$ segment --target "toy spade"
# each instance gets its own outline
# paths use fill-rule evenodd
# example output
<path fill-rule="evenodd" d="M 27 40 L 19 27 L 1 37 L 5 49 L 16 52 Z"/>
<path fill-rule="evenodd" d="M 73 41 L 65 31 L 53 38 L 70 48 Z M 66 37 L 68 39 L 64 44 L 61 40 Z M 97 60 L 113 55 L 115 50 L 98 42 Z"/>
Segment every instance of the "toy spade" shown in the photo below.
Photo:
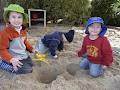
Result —
<path fill-rule="evenodd" d="M 42 62 L 45 62 L 46 64 L 50 64 L 46 59 L 46 55 L 42 54 L 37 52 L 35 55 L 35 58 Z"/>

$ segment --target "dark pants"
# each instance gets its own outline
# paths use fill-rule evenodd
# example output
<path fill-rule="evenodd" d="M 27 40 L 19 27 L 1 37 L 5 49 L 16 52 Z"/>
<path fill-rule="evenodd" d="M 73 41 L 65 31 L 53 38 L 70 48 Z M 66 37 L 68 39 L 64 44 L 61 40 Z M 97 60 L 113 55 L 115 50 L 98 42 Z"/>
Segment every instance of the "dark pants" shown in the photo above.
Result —
<path fill-rule="evenodd" d="M 32 59 L 29 57 L 26 59 L 21 60 L 21 64 L 22 62 L 23 64 L 21 68 L 18 68 L 18 71 L 14 72 L 17 74 L 21 74 L 32 73 L 33 69 L 32 67 L 33 65 Z"/>
<path fill-rule="evenodd" d="M 17 71 L 12 70 L 14 69 L 13 68 L 12 64 L 6 63 L 8 62 L 2 61 L 0 64 L 0 68 L 6 71 L 11 72 L 17 74 L 21 74 L 32 73 L 33 69 L 32 67 L 33 65 L 32 59 L 29 57 L 26 59 L 24 59 L 20 61 L 23 65 L 22 66 L 20 69 L 19 66 Z"/>

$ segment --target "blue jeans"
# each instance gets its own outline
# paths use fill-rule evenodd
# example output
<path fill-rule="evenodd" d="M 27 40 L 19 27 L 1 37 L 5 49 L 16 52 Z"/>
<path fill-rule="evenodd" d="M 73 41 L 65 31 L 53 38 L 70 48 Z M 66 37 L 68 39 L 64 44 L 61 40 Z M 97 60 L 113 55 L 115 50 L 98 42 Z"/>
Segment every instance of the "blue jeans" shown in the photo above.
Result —
<path fill-rule="evenodd" d="M 87 69 L 89 70 L 89 74 L 94 77 L 97 77 L 103 74 L 104 71 L 101 64 L 96 64 L 92 63 L 86 58 L 82 58 L 82 60 L 80 62 L 80 68 Z"/>

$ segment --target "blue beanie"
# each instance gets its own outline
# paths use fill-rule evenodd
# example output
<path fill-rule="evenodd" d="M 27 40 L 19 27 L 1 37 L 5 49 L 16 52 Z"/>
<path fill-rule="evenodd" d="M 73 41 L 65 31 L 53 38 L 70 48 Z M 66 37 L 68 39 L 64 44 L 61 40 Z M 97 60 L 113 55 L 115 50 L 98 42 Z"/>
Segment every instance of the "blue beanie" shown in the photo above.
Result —
<path fill-rule="evenodd" d="M 72 42 L 74 37 L 74 30 L 69 30 L 68 32 L 64 33 L 65 36 L 68 42 Z"/>
<path fill-rule="evenodd" d="M 91 24 L 96 23 L 101 23 L 101 29 L 102 29 L 100 33 L 99 34 L 100 36 L 104 36 L 105 32 L 106 34 L 107 28 L 104 24 L 104 22 L 102 18 L 100 17 L 92 17 L 90 18 L 89 18 L 87 22 L 86 27 L 85 33 L 88 34 L 89 34 L 88 28 Z"/>

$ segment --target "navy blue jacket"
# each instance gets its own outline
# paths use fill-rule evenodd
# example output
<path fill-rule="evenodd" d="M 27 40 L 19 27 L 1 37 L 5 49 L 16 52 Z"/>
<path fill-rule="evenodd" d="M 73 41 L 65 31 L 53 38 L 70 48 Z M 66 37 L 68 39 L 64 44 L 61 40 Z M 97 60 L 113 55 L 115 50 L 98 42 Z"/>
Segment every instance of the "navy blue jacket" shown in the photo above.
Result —
<path fill-rule="evenodd" d="M 64 44 L 62 34 L 63 34 L 65 33 L 61 32 L 56 31 L 56 32 L 51 33 L 44 36 L 41 40 L 46 47 L 48 47 L 50 52 L 52 56 L 55 56 L 56 54 L 56 50 L 60 50 L 59 51 L 63 50 L 64 46 Z"/>

